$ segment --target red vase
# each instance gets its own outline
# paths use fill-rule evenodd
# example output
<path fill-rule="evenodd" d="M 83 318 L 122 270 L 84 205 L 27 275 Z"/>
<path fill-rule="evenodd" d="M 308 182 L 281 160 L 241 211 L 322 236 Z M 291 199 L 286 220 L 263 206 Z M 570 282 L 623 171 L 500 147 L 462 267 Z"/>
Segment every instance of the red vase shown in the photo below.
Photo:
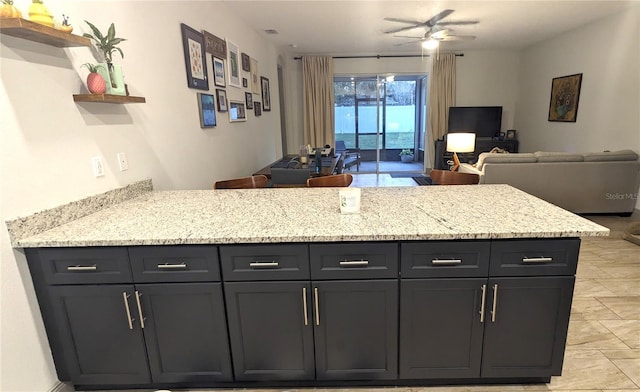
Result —
<path fill-rule="evenodd" d="M 94 94 L 101 94 L 105 93 L 106 89 L 106 85 L 105 81 L 101 75 L 97 73 L 90 73 L 87 78 L 87 87 L 90 92 Z"/>

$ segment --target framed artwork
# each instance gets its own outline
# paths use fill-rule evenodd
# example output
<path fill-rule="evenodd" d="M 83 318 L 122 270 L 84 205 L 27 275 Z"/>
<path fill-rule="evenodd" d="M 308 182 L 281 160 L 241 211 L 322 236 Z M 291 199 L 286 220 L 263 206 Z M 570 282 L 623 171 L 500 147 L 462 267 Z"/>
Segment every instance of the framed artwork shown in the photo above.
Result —
<path fill-rule="evenodd" d="M 250 70 L 250 56 L 245 53 L 241 53 L 242 70 L 245 71 L 249 72 Z"/>
<path fill-rule="evenodd" d="M 205 42 L 205 49 L 206 53 L 209 53 L 218 58 L 223 59 L 223 60 L 227 58 L 227 51 L 226 44 L 225 40 L 214 35 L 204 30 L 203 29 L 203 34 Z"/>
<path fill-rule="evenodd" d="M 510 129 L 512 130 L 507 130 L 505 139 L 508 140 L 515 140 L 516 138 L 516 130 Z"/>
<path fill-rule="evenodd" d="M 242 86 L 246 88 L 247 86 L 248 88 L 248 82 L 247 78 L 242 78 Z"/>
<path fill-rule="evenodd" d="M 213 57 L 213 62 L 214 82 L 215 86 L 224 87 L 226 86 L 225 79 L 224 60 L 220 59 L 216 57 Z"/>
<path fill-rule="evenodd" d="M 216 89 L 217 100 L 217 104 L 218 112 L 227 112 L 228 110 L 226 95 L 226 91 L 221 89 Z"/>
<path fill-rule="evenodd" d="M 201 128 L 214 127 L 216 126 L 216 117 L 214 100 L 214 96 L 210 94 L 202 93 L 197 93 L 200 120 Z"/>
<path fill-rule="evenodd" d="M 245 104 L 241 102 L 237 101 L 229 101 L 229 121 L 232 122 L 246 121 L 246 115 Z"/>
<path fill-rule="evenodd" d="M 253 109 L 254 106 L 253 105 L 252 93 L 248 92 L 245 92 L 246 108 L 249 109 Z"/>
<path fill-rule="evenodd" d="M 203 90 L 208 90 L 207 70 L 204 46 L 204 39 L 202 34 L 181 22 L 181 27 L 183 43 L 183 48 L 186 68 L 188 87 Z"/>
<path fill-rule="evenodd" d="M 258 75 L 258 63 L 256 59 L 252 58 L 250 58 L 250 68 L 251 92 L 254 94 L 260 94 L 260 85 Z"/>
<path fill-rule="evenodd" d="M 270 99 L 270 94 L 269 79 L 264 77 L 261 77 L 262 102 L 264 112 L 265 111 L 269 111 L 271 110 Z"/>
<path fill-rule="evenodd" d="M 576 74 L 572 75 L 553 78 L 552 83 L 548 121 L 559 122 L 576 122 L 581 84 L 582 74 Z"/>
<path fill-rule="evenodd" d="M 261 116 L 262 112 L 261 107 L 261 103 L 259 102 L 254 102 L 254 112 L 255 116 Z"/>
<path fill-rule="evenodd" d="M 227 41 L 228 55 L 228 84 L 235 87 L 241 87 L 240 73 L 240 69 L 239 56 L 240 56 L 238 47 L 232 41 Z"/>

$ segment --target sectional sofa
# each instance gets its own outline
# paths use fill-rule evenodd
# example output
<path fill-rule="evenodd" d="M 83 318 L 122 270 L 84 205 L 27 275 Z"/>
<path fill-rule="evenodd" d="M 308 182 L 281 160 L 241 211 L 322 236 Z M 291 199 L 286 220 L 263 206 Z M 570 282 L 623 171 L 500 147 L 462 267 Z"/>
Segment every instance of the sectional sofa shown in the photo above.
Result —
<path fill-rule="evenodd" d="M 508 184 L 575 213 L 606 213 L 628 215 L 633 212 L 637 201 L 640 184 L 640 164 L 637 153 L 631 150 L 621 150 L 589 153 L 539 152 L 531 153 L 481 153 L 476 165 L 462 164 L 459 171 L 466 173 L 474 173 L 480 175 L 480 184 Z"/>

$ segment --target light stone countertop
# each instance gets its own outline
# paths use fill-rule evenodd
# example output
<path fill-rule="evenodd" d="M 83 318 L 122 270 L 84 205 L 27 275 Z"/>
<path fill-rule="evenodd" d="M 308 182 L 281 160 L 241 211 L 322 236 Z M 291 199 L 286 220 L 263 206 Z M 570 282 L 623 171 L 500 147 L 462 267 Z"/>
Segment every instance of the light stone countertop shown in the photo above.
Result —
<path fill-rule="evenodd" d="M 338 202 L 338 188 L 298 188 L 227 190 L 153 191 L 112 206 L 38 234 L 15 240 L 14 248 L 39 247 L 111 246 L 146 245 L 313 242 L 409 240 L 435 240 L 513 238 L 539 238 L 607 236 L 610 230 L 507 185 L 473 185 L 469 186 L 438 186 L 362 188 L 361 211 L 357 214 L 341 214 Z"/>

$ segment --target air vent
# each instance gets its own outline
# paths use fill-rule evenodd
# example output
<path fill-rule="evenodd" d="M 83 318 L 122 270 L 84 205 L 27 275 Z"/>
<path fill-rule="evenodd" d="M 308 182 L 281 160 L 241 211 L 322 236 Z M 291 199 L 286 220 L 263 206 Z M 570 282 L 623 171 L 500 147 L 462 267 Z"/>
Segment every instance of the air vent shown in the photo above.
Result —
<path fill-rule="evenodd" d="M 265 29 L 264 31 L 266 34 L 273 35 L 279 34 L 277 30 L 273 29 Z"/>

